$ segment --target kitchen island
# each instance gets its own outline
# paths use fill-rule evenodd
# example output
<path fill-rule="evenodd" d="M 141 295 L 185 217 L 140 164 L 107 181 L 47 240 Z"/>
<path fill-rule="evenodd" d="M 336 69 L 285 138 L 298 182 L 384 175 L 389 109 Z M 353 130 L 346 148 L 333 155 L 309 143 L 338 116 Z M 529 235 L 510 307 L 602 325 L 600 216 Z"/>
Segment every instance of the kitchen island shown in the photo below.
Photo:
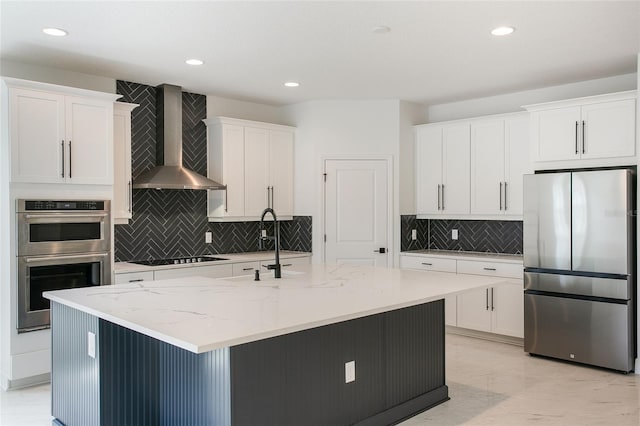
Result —
<path fill-rule="evenodd" d="M 253 281 L 253 275 L 218 279 L 195 277 L 68 290 L 44 293 L 52 302 L 52 415 L 63 425 L 159 424 L 212 425 L 392 424 L 449 399 L 444 376 L 444 296 L 503 283 L 502 278 L 341 265 L 303 265 L 275 280 L 270 273 L 263 273 L 259 282 Z"/>

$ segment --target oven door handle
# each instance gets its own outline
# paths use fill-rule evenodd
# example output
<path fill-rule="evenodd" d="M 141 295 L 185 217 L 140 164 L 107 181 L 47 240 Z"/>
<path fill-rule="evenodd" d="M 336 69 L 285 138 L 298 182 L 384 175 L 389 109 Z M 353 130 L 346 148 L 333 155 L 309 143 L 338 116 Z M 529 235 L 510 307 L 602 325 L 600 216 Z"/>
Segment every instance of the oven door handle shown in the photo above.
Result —
<path fill-rule="evenodd" d="M 108 217 L 109 213 L 84 213 L 80 214 L 68 213 L 63 213 L 41 214 L 24 214 L 25 219 L 33 219 L 54 218 L 58 219 L 63 218 L 72 218 L 74 219 L 87 217 L 90 218 L 103 218 Z"/>
<path fill-rule="evenodd" d="M 92 253 L 90 254 L 71 254 L 63 256 L 55 256 L 37 257 L 33 257 L 29 256 L 24 259 L 27 263 L 35 262 L 48 261 L 54 261 L 74 259 L 99 258 L 103 258 L 108 257 L 109 253 Z"/>

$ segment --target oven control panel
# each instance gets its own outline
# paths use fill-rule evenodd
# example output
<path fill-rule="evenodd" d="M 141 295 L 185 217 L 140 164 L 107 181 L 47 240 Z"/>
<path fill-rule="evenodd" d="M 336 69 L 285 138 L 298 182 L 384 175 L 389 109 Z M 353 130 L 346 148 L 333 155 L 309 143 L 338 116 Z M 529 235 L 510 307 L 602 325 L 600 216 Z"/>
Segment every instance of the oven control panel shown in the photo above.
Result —
<path fill-rule="evenodd" d="M 24 200 L 24 211 L 39 211 L 62 210 L 105 210 L 105 202 L 103 201 L 82 200 L 70 201 L 42 200 Z"/>

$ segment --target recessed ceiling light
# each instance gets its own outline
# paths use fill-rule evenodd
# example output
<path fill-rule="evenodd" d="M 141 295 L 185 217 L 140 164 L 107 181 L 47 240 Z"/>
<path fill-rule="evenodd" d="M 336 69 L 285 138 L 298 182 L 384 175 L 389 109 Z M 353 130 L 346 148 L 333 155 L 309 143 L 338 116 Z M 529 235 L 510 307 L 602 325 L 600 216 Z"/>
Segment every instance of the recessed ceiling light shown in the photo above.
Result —
<path fill-rule="evenodd" d="M 186 64 L 191 65 L 197 66 L 198 65 L 203 65 L 204 63 L 204 61 L 197 59 L 189 59 L 185 61 Z"/>
<path fill-rule="evenodd" d="M 378 34 L 384 34 L 390 32 L 390 27 L 382 25 L 378 26 L 377 26 L 372 29 L 372 32 Z"/>
<path fill-rule="evenodd" d="M 290 81 L 284 83 L 284 86 L 289 87 L 298 87 L 300 84 L 298 82 Z"/>
<path fill-rule="evenodd" d="M 499 36 L 509 35 L 515 31 L 515 27 L 506 26 L 502 26 L 504 27 L 498 27 L 493 29 L 491 32 L 492 35 Z"/>
<path fill-rule="evenodd" d="M 62 29 L 56 28 L 45 28 L 41 31 L 47 35 L 56 36 L 60 37 L 65 36 L 69 33 L 68 32 Z"/>

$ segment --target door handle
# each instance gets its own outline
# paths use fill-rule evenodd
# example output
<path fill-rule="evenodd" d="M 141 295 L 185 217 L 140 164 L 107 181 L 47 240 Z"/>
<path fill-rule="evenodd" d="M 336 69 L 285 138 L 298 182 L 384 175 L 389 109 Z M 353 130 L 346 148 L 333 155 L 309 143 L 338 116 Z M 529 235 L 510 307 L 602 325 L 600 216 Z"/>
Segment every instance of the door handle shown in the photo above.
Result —
<path fill-rule="evenodd" d="M 586 153 L 586 143 L 585 126 L 585 122 L 586 121 L 582 120 L 582 152 L 583 154 Z"/>
<path fill-rule="evenodd" d="M 69 151 L 69 178 L 73 177 L 72 176 L 72 152 L 71 139 L 68 143 Z"/>
<path fill-rule="evenodd" d="M 501 181 L 499 184 L 499 210 L 503 210 L 502 202 L 502 198 L 503 184 Z"/>
<path fill-rule="evenodd" d="M 441 210 L 440 193 L 440 189 L 441 185 L 439 183 L 437 186 L 437 196 L 438 210 Z"/>
<path fill-rule="evenodd" d="M 496 268 L 492 268 L 484 267 L 483 269 L 487 271 L 496 271 Z"/>
<path fill-rule="evenodd" d="M 132 192 L 132 182 L 131 179 L 128 183 L 129 195 L 129 208 L 128 210 L 131 215 L 132 213 L 132 205 L 133 201 Z"/>
<path fill-rule="evenodd" d="M 386 253 L 386 248 L 380 248 L 376 250 L 374 250 L 374 252 L 383 254 Z"/>
<path fill-rule="evenodd" d="M 432 266 L 432 263 L 423 262 L 420 264 L 427 266 Z"/>
<path fill-rule="evenodd" d="M 491 311 L 494 311 L 494 289 L 492 286 L 491 291 Z"/>

